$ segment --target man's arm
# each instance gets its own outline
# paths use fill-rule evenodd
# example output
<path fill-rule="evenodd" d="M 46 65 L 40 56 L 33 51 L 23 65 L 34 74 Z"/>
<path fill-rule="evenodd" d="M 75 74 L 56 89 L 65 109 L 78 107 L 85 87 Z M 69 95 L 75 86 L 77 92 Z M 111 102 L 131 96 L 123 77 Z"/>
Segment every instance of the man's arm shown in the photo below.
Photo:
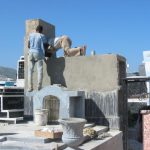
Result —
<path fill-rule="evenodd" d="M 49 49 L 49 44 L 47 43 L 43 43 L 44 48 L 45 52 L 45 57 L 51 57 L 52 55 L 53 54 L 49 51 L 48 47 Z"/>

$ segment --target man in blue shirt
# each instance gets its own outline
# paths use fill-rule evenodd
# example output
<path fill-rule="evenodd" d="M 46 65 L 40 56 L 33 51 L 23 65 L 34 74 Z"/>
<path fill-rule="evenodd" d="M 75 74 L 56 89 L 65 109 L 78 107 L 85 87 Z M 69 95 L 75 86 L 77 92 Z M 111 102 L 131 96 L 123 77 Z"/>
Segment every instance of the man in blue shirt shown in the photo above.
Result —
<path fill-rule="evenodd" d="M 28 46 L 29 50 L 28 61 L 28 90 L 30 93 L 33 89 L 33 72 L 35 64 L 36 62 L 37 64 L 38 79 L 38 83 L 37 87 L 39 91 L 42 87 L 43 73 L 43 63 L 45 56 L 45 52 L 44 47 L 47 42 L 46 38 L 44 34 L 42 34 L 43 28 L 41 25 L 38 25 L 36 29 L 36 32 L 34 32 L 29 35 Z"/>

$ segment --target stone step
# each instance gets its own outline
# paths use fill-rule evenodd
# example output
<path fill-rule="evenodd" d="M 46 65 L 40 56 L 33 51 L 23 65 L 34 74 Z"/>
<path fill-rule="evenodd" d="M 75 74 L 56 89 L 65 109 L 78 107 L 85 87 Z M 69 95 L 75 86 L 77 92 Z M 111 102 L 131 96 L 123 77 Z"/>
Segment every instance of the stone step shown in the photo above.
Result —
<path fill-rule="evenodd" d="M 15 125 L 16 123 L 16 121 L 21 120 L 23 120 L 23 117 L 16 117 L 10 118 L 4 117 L 0 117 L 0 120 L 3 121 L 14 121 Z"/>
<path fill-rule="evenodd" d="M 56 139 L 52 139 L 43 137 L 37 137 L 33 135 L 35 134 L 30 134 L 20 133 L 18 134 L 8 135 L 7 138 L 7 140 L 12 141 L 19 141 L 33 143 L 37 143 L 35 142 L 42 143 L 47 143 L 56 141 Z M 94 129 L 97 133 L 98 134 L 108 131 L 108 127 L 104 126 L 95 126 L 93 127 L 94 124 L 86 124 L 85 128 L 86 127 L 87 128 L 89 127 Z M 88 137 L 84 138 L 88 140 L 90 138 Z M 60 141 L 60 139 L 57 139 L 57 141 Z"/>
<path fill-rule="evenodd" d="M 110 131 L 106 133 L 108 133 L 112 136 L 108 137 L 107 137 L 103 139 L 98 139 L 94 140 L 94 139 L 84 143 L 77 148 L 78 149 L 91 150 L 95 150 L 97 149 L 101 150 L 108 149 L 123 150 L 122 139 L 122 132 L 120 131 Z M 0 143 L 0 150 L 12 149 L 27 150 L 45 150 L 56 149 L 75 150 L 76 148 L 75 149 L 67 147 L 64 143 L 60 141 L 60 142 L 42 143 L 37 142 L 35 143 L 28 143 L 28 141 L 5 141 Z M 94 127 L 97 128 L 97 132 L 101 132 L 99 127 Z M 104 130 L 104 129 L 105 128 L 101 129 Z M 106 129 L 105 130 L 106 132 Z"/>
<path fill-rule="evenodd" d="M 106 136 L 103 138 L 99 138 L 93 139 L 89 141 L 84 143 L 78 147 L 78 149 L 91 150 L 107 150 L 111 149 L 114 150 L 112 149 L 117 150 L 123 150 L 122 132 L 118 130 L 111 130 L 105 133 L 109 135 L 110 136 Z"/>
<path fill-rule="evenodd" d="M 11 135 L 7 136 L 7 140 L 10 141 L 18 141 L 32 143 L 44 143 L 42 144 L 47 143 L 54 141 L 55 140 L 47 138 L 41 137 L 35 137 L 34 135 L 30 135 L 18 134 L 13 134 L 15 135 Z"/>
<path fill-rule="evenodd" d="M 96 131 L 98 135 L 104 132 L 107 132 L 109 129 L 109 127 L 105 126 L 96 125 L 98 126 L 94 126 L 93 129 Z"/>
<path fill-rule="evenodd" d="M 20 134 L 7 135 L 6 138 L 7 136 L 7 141 L 17 141 L 31 143 L 41 143 L 45 144 L 43 143 L 48 143 L 56 141 L 57 142 L 62 140 L 60 139 L 57 140 L 55 139 L 46 138 L 42 137 L 37 137 L 33 135 L 35 134 L 18 133 Z M 92 127 L 97 133 L 98 134 L 105 132 L 109 131 L 108 130 L 108 127 L 104 126 L 95 126 L 93 127 Z M 88 124 L 84 127 L 89 127 L 93 126 L 93 124 Z M 85 141 L 90 140 L 90 137 L 86 136 L 88 137 L 85 137 Z"/>
<path fill-rule="evenodd" d="M 55 143 L 55 142 L 43 144 L 41 143 L 36 142 L 38 143 L 31 143 L 29 144 L 28 142 L 16 141 L 8 141 L 0 143 L 0 150 L 12 150 L 10 149 L 15 150 L 51 150 L 58 149 L 56 148 L 62 149 L 66 148 L 66 144 L 65 146 L 64 143 Z"/>
<path fill-rule="evenodd" d="M 76 149 L 85 150 L 107 150 L 111 149 L 118 150 L 123 150 L 122 132 L 118 130 L 111 130 L 108 132 L 106 132 L 112 136 L 109 136 L 102 139 L 97 138 L 89 141 L 82 144 L 77 148 L 72 148 L 68 147 L 63 150 L 78 150 Z"/>
<path fill-rule="evenodd" d="M 0 147 L 1 150 L 8 148 L 19 148 L 21 150 L 28 150 L 32 149 L 41 150 L 47 150 L 54 147 L 55 148 L 57 147 L 59 149 L 65 149 L 67 146 L 60 140 L 58 141 L 46 138 L 40 137 L 35 137 L 34 134 L 30 134 L 30 135 L 24 132 L 22 133 L 16 134 L 7 136 L 7 141 L 1 142 Z M 100 133 L 106 132 L 108 131 L 108 127 L 104 126 L 94 126 L 93 128 L 93 124 L 89 124 L 84 127 L 92 127 L 97 133 L 98 134 L 102 134 Z M 89 137 L 85 137 L 85 139 L 84 143 L 88 143 L 87 140 L 91 140 L 90 139 Z M 4 138 L 6 138 L 5 136 Z"/>

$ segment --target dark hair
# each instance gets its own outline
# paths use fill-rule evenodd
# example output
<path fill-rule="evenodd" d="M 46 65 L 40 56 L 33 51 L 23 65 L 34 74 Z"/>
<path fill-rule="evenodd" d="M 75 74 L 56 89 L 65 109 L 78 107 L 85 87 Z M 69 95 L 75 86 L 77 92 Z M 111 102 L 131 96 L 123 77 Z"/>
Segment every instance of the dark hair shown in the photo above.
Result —
<path fill-rule="evenodd" d="M 36 31 L 40 32 L 40 34 L 43 30 L 43 26 L 39 25 L 36 27 Z"/>

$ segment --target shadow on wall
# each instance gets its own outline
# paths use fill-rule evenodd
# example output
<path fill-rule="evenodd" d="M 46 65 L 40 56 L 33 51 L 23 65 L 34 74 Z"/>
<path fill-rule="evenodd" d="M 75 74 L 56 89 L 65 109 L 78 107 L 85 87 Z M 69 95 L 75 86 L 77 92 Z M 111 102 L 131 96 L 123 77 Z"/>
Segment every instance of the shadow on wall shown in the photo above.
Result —
<path fill-rule="evenodd" d="M 65 61 L 64 57 L 60 57 L 62 58 L 49 58 L 48 62 L 47 63 L 47 73 L 50 79 L 50 83 L 51 85 L 56 84 L 60 84 L 65 87 L 66 87 L 66 84 L 65 79 L 63 75 L 64 70 L 65 66 Z"/>
<path fill-rule="evenodd" d="M 93 99 L 85 99 L 85 118 L 86 118 L 88 122 L 95 122 L 96 124 L 108 126 L 109 128 L 109 123 L 107 119 L 106 119 L 104 114 L 103 113 L 97 105 Z"/>

